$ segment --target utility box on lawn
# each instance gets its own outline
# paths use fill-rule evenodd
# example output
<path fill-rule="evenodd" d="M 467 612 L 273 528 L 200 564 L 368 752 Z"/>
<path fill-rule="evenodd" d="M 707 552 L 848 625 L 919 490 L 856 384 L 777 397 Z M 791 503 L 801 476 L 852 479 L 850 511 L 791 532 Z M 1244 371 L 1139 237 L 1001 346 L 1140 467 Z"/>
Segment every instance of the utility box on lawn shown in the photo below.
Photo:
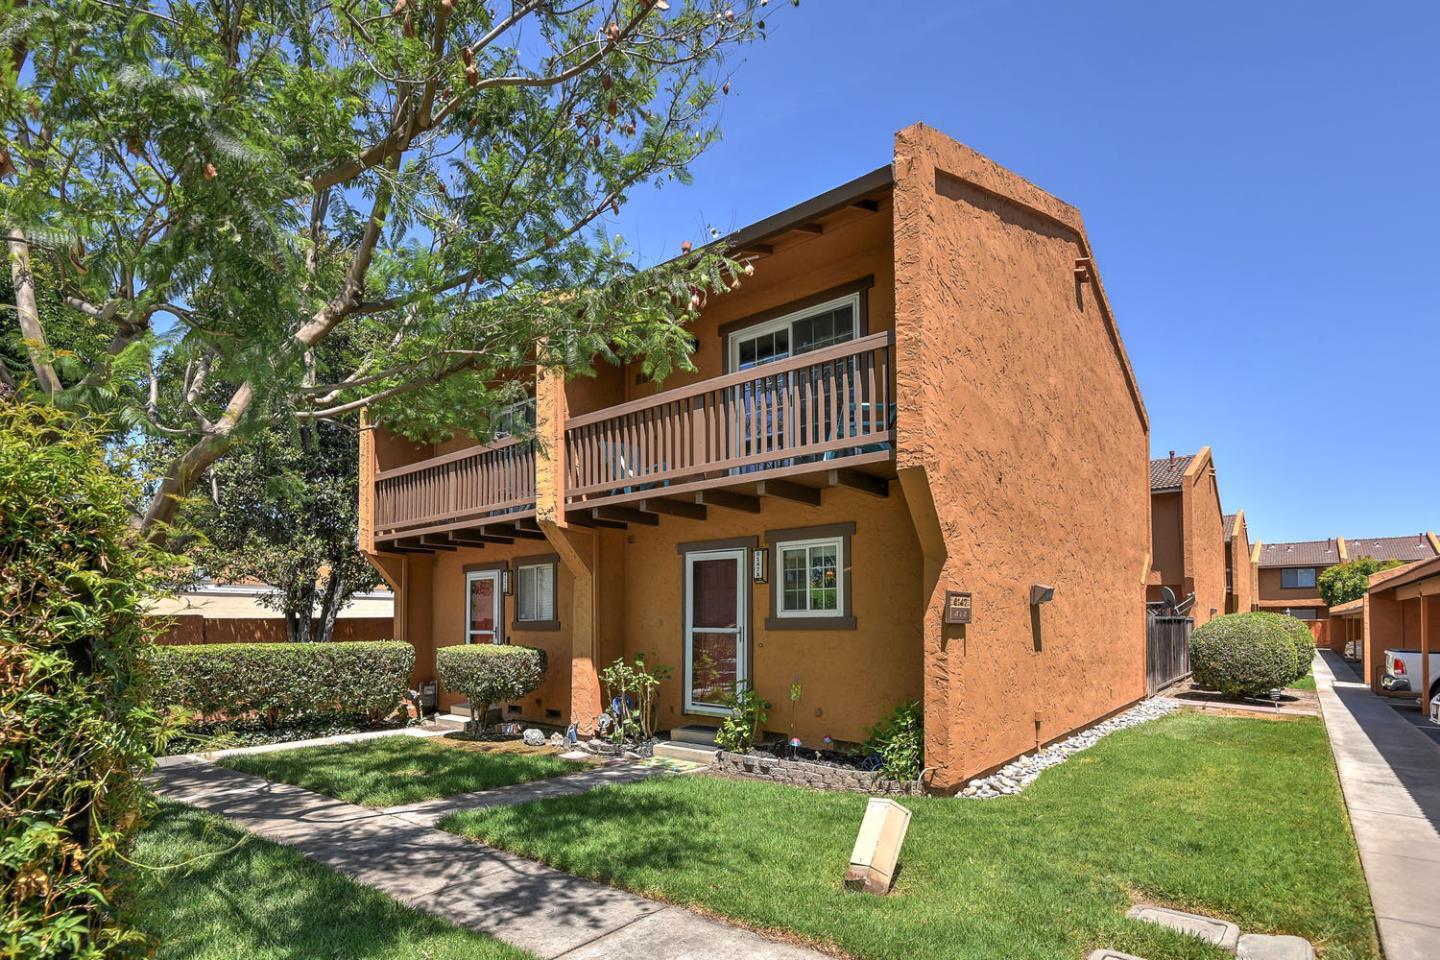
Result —
<path fill-rule="evenodd" d="M 868 802 L 846 875 L 845 884 L 848 889 L 877 894 L 886 894 L 892 883 L 900 851 L 908 829 L 911 811 L 890 799 L 871 797 Z"/>

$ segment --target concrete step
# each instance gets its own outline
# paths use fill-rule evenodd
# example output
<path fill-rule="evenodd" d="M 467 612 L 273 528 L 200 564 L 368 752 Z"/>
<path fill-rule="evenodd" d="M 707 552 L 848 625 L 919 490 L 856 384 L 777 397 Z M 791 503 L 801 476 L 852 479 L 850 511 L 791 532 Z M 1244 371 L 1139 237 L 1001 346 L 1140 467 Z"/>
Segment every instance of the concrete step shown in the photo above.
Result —
<path fill-rule="evenodd" d="M 696 724 L 692 724 L 674 728 L 669 732 L 671 742 L 692 744 L 704 747 L 714 747 L 717 728 Z"/>
<path fill-rule="evenodd" d="M 673 741 L 661 741 L 655 745 L 653 754 L 656 758 L 687 761 L 705 764 L 712 762 L 717 749 L 712 745 L 707 747 L 693 744 Z"/>

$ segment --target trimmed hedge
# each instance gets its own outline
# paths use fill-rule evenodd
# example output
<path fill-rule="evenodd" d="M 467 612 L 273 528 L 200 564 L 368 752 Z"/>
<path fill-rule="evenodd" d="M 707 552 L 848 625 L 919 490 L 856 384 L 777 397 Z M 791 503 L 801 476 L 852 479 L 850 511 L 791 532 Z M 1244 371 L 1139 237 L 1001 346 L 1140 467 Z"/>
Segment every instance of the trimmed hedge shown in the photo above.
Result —
<path fill-rule="evenodd" d="M 1262 618 L 1284 634 L 1293 645 L 1297 656 L 1296 671 L 1292 681 L 1301 679 L 1308 674 L 1314 655 L 1315 646 L 1314 637 L 1309 628 L 1304 622 L 1292 616 L 1270 612 L 1259 612 L 1254 615 Z"/>
<path fill-rule="evenodd" d="M 155 647 L 152 664 L 158 703 L 191 711 L 201 720 L 257 718 L 270 727 L 290 719 L 328 714 L 365 715 L 373 722 L 381 720 L 402 705 L 415 659 L 414 647 L 398 640 L 367 642 L 202 644 Z"/>
<path fill-rule="evenodd" d="M 1214 689 L 1230 696 L 1257 696 L 1267 694 L 1271 689 L 1287 687 L 1296 677 L 1296 647 L 1284 629 L 1259 614 L 1244 613 L 1220 616 L 1195 629 L 1191 642 L 1191 663 L 1195 683 L 1205 689 Z"/>
<path fill-rule="evenodd" d="M 0 956 L 44 960 L 146 957 L 151 943 L 126 917 L 122 879 L 134 832 L 143 822 L 150 802 L 141 778 L 164 743 L 169 728 L 149 703 L 144 661 L 155 631 L 143 613 L 157 587 L 156 578 L 173 560 L 147 547 L 130 524 L 130 508 L 141 496 L 128 463 L 108 464 L 104 424 L 13 400 L 0 401 L 0 616 L 0 860 Z"/>
<path fill-rule="evenodd" d="M 491 704 L 520 699 L 538 687 L 543 680 L 547 665 L 545 650 L 520 645 L 475 643 L 438 648 L 436 652 L 437 675 L 442 686 L 447 690 L 466 695 L 470 700 L 471 718 L 466 731 L 477 735 L 485 730 L 486 715 Z"/>

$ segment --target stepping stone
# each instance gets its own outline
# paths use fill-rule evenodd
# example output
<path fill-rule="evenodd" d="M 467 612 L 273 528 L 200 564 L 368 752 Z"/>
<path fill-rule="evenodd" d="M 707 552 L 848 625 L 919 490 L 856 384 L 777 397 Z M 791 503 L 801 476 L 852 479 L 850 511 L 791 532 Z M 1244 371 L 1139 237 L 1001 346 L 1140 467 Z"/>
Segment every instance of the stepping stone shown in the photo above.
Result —
<path fill-rule="evenodd" d="M 1138 905 L 1127 912 L 1128 917 L 1157 924 L 1200 939 L 1233 953 L 1237 950 L 1239 938 L 1239 928 L 1231 922 L 1156 906 Z"/>
<path fill-rule="evenodd" d="M 1237 956 L 1241 960 L 1314 960 L 1315 955 L 1312 945 L 1306 940 L 1298 936 L 1278 935 L 1248 934 L 1239 937 Z"/>
<path fill-rule="evenodd" d="M 1123 953 L 1107 948 L 1105 949 L 1097 950 L 1088 955 L 1087 960 L 1144 960 L 1133 955 Z"/>

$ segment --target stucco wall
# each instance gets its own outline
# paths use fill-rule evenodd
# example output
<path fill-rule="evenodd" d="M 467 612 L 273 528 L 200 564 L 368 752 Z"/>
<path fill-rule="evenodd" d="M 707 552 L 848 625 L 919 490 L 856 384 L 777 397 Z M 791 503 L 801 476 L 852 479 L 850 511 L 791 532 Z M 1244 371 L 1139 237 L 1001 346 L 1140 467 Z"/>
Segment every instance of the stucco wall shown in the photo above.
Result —
<path fill-rule="evenodd" d="M 1196 599 L 1192 614 L 1197 626 L 1225 612 L 1226 597 L 1224 525 L 1214 464 L 1207 456 L 1194 463 L 1184 478 L 1187 488 L 1185 548 L 1187 552 L 1186 567 Z"/>
<path fill-rule="evenodd" d="M 1319 608 L 1318 617 L 1328 617 L 1328 610 L 1317 587 L 1286 589 L 1282 587 L 1282 568 L 1261 568 L 1258 572 L 1258 599 L 1272 601 L 1284 600 L 1287 605 L 1298 607 L 1313 606 Z M 1317 578 L 1327 567 L 1316 567 Z"/>
<path fill-rule="evenodd" d="M 1230 542 L 1226 544 L 1226 565 L 1230 573 L 1230 587 L 1225 613 L 1249 612 L 1255 600 L 1255 579 L 1256 573 L 1251 560 L 1251 545 L 1248 533 L 1248 524 L 1242 512 L 1237 518 L 1235 531 Z"/>
<path fill-rule="evenodd" d="M 1169 586 L 1181 600 L 1188 591 L 1186 584 L 1183 539 L 1184 535 L 1183 498 L 1179 491 L 1151 493 L 1151 523 L 1152 581 L 1158 579 L 1160 585 Z M 1149 599 L 1159 599 L 1159 585 L 1151 588 Z"/>
<path fill-rule="evenodd" d="M 894 484 L 890 497 L 881 499 L 846 489 L 827 490 L 819 507 L 766 497 L 758 514 L 712 508 L 706 521 L 666 518 L 657 528 L 632 527 L 625 539 L 624 648 L 628 657 L 643 651 L 675 669 L 674 679 L 660 689 L 659 722 L 662 728 L 689 722 L 715 723 L 715 718 L 686 716 L 683 709 L 682 664 L 683 562 L 677 544 L 755 536 L 763 548 L 767 531 L 854 521 L 856 528 L 851 540 L 851 577 L 855 630 L 768 630 L 764 624 L 778 577 L 775 556 L 770 557 L 770 583 L 750 585 L 752 675 L 756 690 L 773 704 L 767 730 L 790 733 L 789 684 L 799 681 L 803 695 L 795 713 L 794 734 L 815 745 L 823 736 L 856 741 L 890 708 L 921 696 L 920 606 L 914 589 L 921 576 L 921 559 L 902 492 Z"/>
<path fill-rule="evenodd" d="M 1097 278 L 1078 281 L 1075 260 L 1089 254 L 1079 213 L 979 155 L 921 125 L 896 135 L 895 220 L 900 471 L 924 475 L 934 505 L 933 522 L 941 534 L 929 548 L 936 577 L 921 584 L 928 602 L 924 621 L 927 763 L 945 767 L 940 782 L 950 786 L 1144 696 L 1144 582 L 1150 545 L 1147 420 Z M 970 627 L 940 627 L 945 589 L 971 590 L 975 606 Z M 1032 609 L 1027 594 L 1034 582 L 1056 586 L 1055 601 Z"/>

